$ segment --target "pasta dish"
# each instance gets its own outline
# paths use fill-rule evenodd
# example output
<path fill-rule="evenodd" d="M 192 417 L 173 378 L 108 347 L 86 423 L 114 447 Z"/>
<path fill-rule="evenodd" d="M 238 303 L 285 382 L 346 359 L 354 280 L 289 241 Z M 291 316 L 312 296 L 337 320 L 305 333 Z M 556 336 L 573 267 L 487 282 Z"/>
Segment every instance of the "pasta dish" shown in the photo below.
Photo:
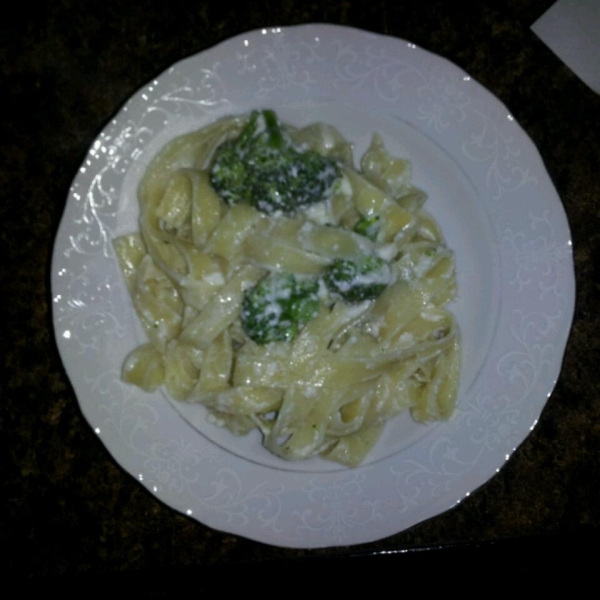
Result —
<path fill-rule="evenodd" d="M 352 147 L 333 126 L 319 123 L 300 129 L 282 125 L 274 112 L 267 110 L 224 119 L 173 140 L 153 159 L 139 186 L 140 230 L 113 241 L 126 284 L 148 340 L 124 360 L 122 378 L 150 392 L 162 386 L 173 399 L 204 404 L 213 422 L 241 436 L 258 427 L 267 449 L 285 460 L 301 460 L 317 455 L 351 466 L 359 465 L 379 437 L 386 421 L 407 409 L 419 423 L 449 418 L 455 407 L 460 367 L 459 330 L 446 306 L 457 293 L 453 257 L 435 220 L 422 208 L 427 195 L 412 184 L 411 162 L 391 155 L 377 133 L 355 169 Z"/>

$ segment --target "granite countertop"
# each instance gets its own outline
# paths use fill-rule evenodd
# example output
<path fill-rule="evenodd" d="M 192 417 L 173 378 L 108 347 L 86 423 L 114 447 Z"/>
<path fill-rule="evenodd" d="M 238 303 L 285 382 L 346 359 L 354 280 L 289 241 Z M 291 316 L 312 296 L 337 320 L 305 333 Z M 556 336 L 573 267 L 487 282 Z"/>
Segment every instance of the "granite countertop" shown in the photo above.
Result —
<path fill-rule="evenodd" d="M 426 553 L 410 552 L 375 563 L 393 568 L 398 563 L 417 570 L 423 563 L 455 566 L 466 559 L 476 566 L 513 564 L 526 571 L 531 552 L 543 557 L 551 567 L 566 564 L 582 571 L 582 541 L 597 537 L 600 525 L 600 402 L 599 373 L 600 239 L 599 233 L 600 189 L 600 100 L 529 30 L 532 23 L 552 4 L 552 0 L 481 2 L 388 2 L 381 0 L 332 2 L 327 9 L 316 2 L 263 2 L 234 7 L 230 2 L 167 3 L 77 2 L 62 0 L 38 10 L 22 4 L 3 20 L 0 65 L 8 111 L 2 122 L 2 158 L 0 165 L 3 265 L 0 271 L 4 320 L 1 427 L 2 431 L 2 546 L 9 551 L 4 570 L 15 578 L 53 583 L 91 582 L 100 587 L 130 582 L 143 592 L 148 581 L 192 581 L 210 565 L 214 574 L 232 568 L 290 568 L 299 561 L 329 560 L 329 565 L 355 560 L 370 561 L 373 552 L 428 549 Z M 451 511 L 376 543 L 311 551 L 275 548 L 210 529 L 158 502 L 114 461 L 84 419 L 59 357 L 53 335 L 49 275 L 53 242 L 71 181 L 96 135 L 134 91 L 175 62 L 237 34 L 256 28 L 314 22 L 343 24 L 406 39 L 457 64 L 502 100 L 537 146 L 565 208 L 572 232 L 577 288 L 574 322 L 560 377 L 535 429 L 498 474 Z"/>

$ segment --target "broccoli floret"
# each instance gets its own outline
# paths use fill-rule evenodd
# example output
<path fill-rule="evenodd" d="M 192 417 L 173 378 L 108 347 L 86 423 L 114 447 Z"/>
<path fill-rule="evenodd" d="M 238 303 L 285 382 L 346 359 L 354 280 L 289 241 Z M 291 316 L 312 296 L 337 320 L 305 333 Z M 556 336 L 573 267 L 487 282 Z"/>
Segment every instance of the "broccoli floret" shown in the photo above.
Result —
<path fill-rule="evenodd" d="M 370 217 L 361 217 L 355 226 L 354 229 L 355 232 L 366 237 L 372 241 L 376 241 L 376 240 L 380 227 L 378 223 L 380 218 L 378 215 L 374 215 Z"/>
<path fill-rule="evenodd" d="M 290 215 L 298 209 L 325 199 L 340 175 L 336 163 L 312 150 L 302 151 L 295 146 L 286 132 L 282 129 L 275 113 L 269 109 L 261 112 L 255 111 L 237 139 L 224 142 L 216 150 L 210 175 L 212 185 L 219 195 L 231 204 L 244 201 L 264 212 L 271 213 L 280 210 Z"/>
<path fill-rule="evenodd" d="M 384 291 L 391 281 L 391 271 L 387 262 L 375 255 L 364 255 L 354 260 L 344 259 L 336 259 L 327 270 L 324 276 L 324 281 L 331 292 L 348 302 L 355 303 L 376 298 Z"/>
<path fill-rule="evenodd" d="M 247 335 L 258 344 L 264 344 L 276 341 L 289 341 L 293 340 L 302 326 L 312 319 L 319 310 L 320 302 L 318 295 L 318 282 L 314 280 L 298 281 L 292 273 L 271 273 L 252 288 L 245 292 L 240 313 L 242 325 Z"/>

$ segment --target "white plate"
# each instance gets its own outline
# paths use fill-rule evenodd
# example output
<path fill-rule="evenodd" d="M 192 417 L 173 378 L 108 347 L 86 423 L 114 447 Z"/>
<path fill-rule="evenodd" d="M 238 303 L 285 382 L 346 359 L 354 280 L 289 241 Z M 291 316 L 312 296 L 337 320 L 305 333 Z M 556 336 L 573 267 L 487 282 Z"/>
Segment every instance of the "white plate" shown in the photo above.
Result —
<path fill-rule="evenodd" d="M 117 461 L 162 501 L 210 526 L 267 543 L 295 548 L 363 543 L 391 535 L 450 508 L 492 476 L 533 428 L 557 379 L 573 313 L 574 281 L 570 235 L 564 210 L 533 144 L 501 103 L 456 66 L 405 41 L 336 26 L 308 25 L 298 27 L 266 29 L 239 36 L 177 64 L 134 95 L 96 140 L 73 182 L 55 245 L 52 274 L 55 331 L 61 355 L 86 418 Z M 408 417 L 394 420 L 363 466 L 350 470 L 322 460 L 290 464 L 268 455 L 256 435 L 238 439 L 206 422 L 203 407 L 171 404 L 161 393 L 149 395 L 120 382 L 120 367 L 127 352 L 144 340 L 110 244 L 114 236 L 137 229 L 136 186 L 149 160 L 168 140 L 226 115 L 261 107 L 275 107 L 283 121 L 299 125 L 317 121 L 332 123 L 355 144 L 358 157 L 374 131 L 382 132 L 391 151 L 412 159 L 416 184 L 430 194 L 426 206 L 436 216 L 457 259 L 459 297 L 454 307 L 463 335 L 463 367 L 457 412 L 450 421 L 427 427 L 415 425 Z"/>

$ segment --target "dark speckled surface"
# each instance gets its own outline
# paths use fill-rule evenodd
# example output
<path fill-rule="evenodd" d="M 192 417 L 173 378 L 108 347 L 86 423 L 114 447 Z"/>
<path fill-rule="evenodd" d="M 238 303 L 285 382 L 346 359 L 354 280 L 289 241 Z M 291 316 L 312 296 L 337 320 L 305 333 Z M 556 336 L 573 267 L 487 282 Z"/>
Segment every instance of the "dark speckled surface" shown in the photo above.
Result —
<path fill-rule="evenodd" d="M 595 541 L 600 528 L 600 411 L 599 374 L 600 237 L 598 233 L 600 205 L 600 97 L 584 85 L 530 30 L 530 26 L 553 2 L 549 0 L 483 2 L 468 9 L 468 2 L 387 2 L 383 0 L 330 2 L 327 9 L 317 2 L 258 2 L 234 8 L 233 2 L 71 2 L 63 0 L 36 10 L 21 4 L 1 23 L 0 70 L 5 107 L 1 124 L 0 194 L 1 296 L 3 320 L 0 428 L 2 498 L 0 544 L 10 551 L 3 561 L 7 574 L 32 581 L 91 583 L 102 588 L 129 583 L 144 591 L 150 579 L 167 587 L 177 581 L 196 589 L 197 575 L 242 571 L 242 560 L 266 571 L 278 559 L 277 569 L 294 568 L 296 560 L 330 561 L 354 553 L 429 548 L 427 552 L 402 554 L 376 563 L 375 569 L 421 568 L 433 565 L 507 566 L 528 572 L 534 555 L 551 565 L 582 571 L 582 539 Z M 308 22 L 338 23 L 405 38 L 456 63 L 501 99 L 536 143 L 564 205 L 572 229 L 577 285 L 576 314 L 561 376 L 537 426 L 500 473 L 453 510 L 382 541 L 358 547 L 308 551 L 277 549 L 210 529 L 162 505 L 114 462 L 82 416 L 54 344 L 50 310 L 49 259 L 69 185 L 94 137 L 131 94 L 172 63 L 238 33 L 269 25 L 285 25 Z"/>

